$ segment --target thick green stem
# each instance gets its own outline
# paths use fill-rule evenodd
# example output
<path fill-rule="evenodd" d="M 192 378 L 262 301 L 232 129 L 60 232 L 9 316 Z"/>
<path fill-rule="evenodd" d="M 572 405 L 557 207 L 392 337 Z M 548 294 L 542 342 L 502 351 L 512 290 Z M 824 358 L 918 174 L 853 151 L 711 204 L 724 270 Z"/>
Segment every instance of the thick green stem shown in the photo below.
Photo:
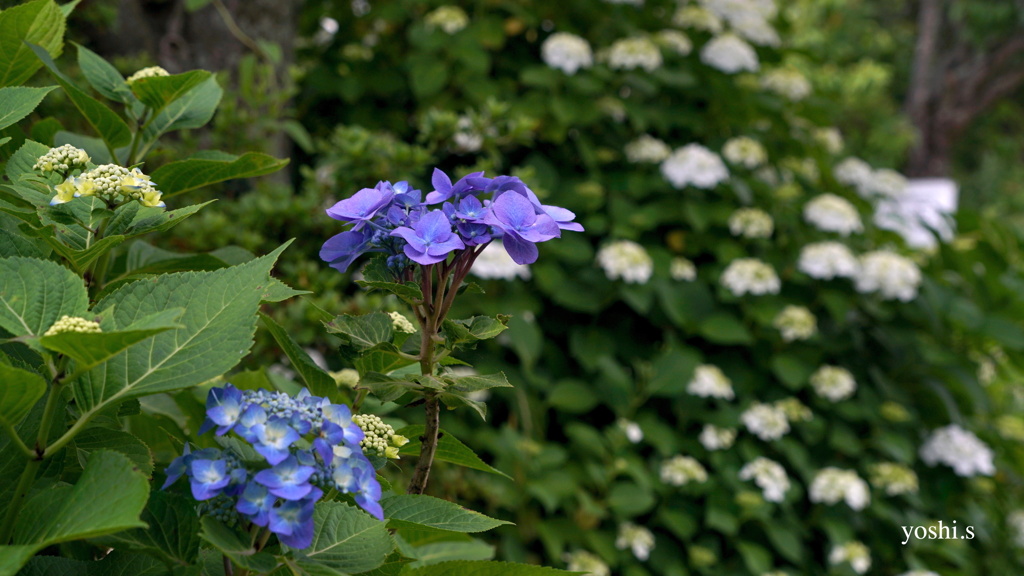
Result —
<path fill-rule="evenodd" d="M 31 459 L 36 457 L 37 455 L 33 450 L 29 448 L 17 433 L 13 426 L 9 422 L 5 421 L 3 424 L 4 431 L 7 433 L 15 447 L 27 458 Z"/>

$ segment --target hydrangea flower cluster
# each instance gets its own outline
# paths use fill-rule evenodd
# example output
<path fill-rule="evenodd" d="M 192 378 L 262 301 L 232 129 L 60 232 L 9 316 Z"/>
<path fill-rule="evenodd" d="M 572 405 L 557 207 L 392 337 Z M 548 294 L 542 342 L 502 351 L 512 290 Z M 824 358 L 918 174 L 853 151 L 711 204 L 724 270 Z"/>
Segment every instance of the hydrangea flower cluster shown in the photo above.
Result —
<path fill-rule="evenodd" d="M 399 458 L 398 450 L 410 441 L 406 437 L 396 434 L 393 427 L 383 422 L 380 417 L 372 414 L 357 414 L 352 416 L 352 420 L 364 433 L 364 438 L 360 443 L 363 452 L 381 457 L 395 459 Z"/>
<path fill-rule="evenodd" d="M 625 70 L 630 70 L 641 68 L 648 72 L 654 71 L 661 66 L 663 61 L 661 52 L 656 44 L 648 38 L 642 37 L 619 39 L 611 45 L 606 54 L 607 63 L 610 69 Z"/>
<path fill-rule="evenodd" d="M 714 34 L 721 32 L 723 28 L 723 22 L 717 15 L 703 7 L 695 5 L 686 5 L 680 7 L 674 14 L 672 20 L 673 24 L 679 27 L 705 31 Z"/>
<path fill-rule="evenodd" d="M 726 160 L 732 164 L 736 165 L 740 165 L 748 169 L 753 169 L 763 164 L 767 161 L 767 152 L 763 146 L 758 141 L 746 136 L 739 136 L 726 141 L 722 149 L 722 153 Z"/>
<path fill-rule="evenodd" d="M 147 67 L 139 70 L 126 79 L 126 84 L 131 85 L 140 79 L 164 76 L 169 76 L 169 72 L 160 66 L 153 66 L 151 67 Z"/>
<path fill-rule="evenodd" d="M 789 418 L 781 407 L 775 405 L 756 402 L 741 414 L 740 420 L 748 430 L 762 440 L 767 441 L 775 440 L 780 438 L 790 431 Z"/>
<path fill-rule="evenodd" d="M 922 280 L 922 275 L 919 268 L 912 260 L 897 254 L 883 250 L 864 253 L 859 260 L 859 273 L 855 280 L 855 288 L 862 293 L 872 293 L 877 292 L 884 299 L 891 300 L 896 299 L 905 302 L 915 299 Z"/>
<path fill-rule="evenodd" d="M 774 269 L 768 264 L 756 258 L 740 258 L 730 262 L 720 277 L 720 281 L 733 295 L 738 297 L 749 293 L 753 295 L 776 294 L 781 290 L 781 281 Z"/>
<path fill-rule="evenodd" d="M 787 342 L 809 339 L 817 333 L 817 326 L 816 317 L 804 306 L 787 305 L 777 314 L 773 321 L 773 326 L 780 331 L 781 337 Z"/>
<path fill-rule="evenodd" d="M 674 257 L 670 263 L 670 276 L 673 280 L 682 281 L 692 281 L 696 279 L 696 267 L 692 261 L 682 257 Z"/>
<path fill-rule="evenodd" d="M 282 543 L 297 550 L 309 547 L 313 537 L 313 506 L 328 488 L 353 495 L 356 503 L 376 518 L 384 519 L 379 500 L 382 492 L 375 470 L 359 446 L 366 437 L 347 406 L 332 404 L 328 399 L 311 396 L 305 389 L 295 399 L 281 392 L 243 391 L 228 385 L 210 390 L 207 400 L 206 418 L 198 433 L 216 428 L 217 437 L 232 433 L 252 446 L 259 458 L 253 462 L 232 449 L 206 448 L 192 452 L 186 444 L 185 454 L 173 461 L 167 469 L 166 488 L 183 476 L 188 477 L 193 497 L 226 521 L 244 519 L 277 535 Z"/>
<path fill-rule="evenodd" d="M 529 280 L 532 276 L 529 266 L 517 264 L 503 247 L 501 240 L 494 240 L 480 252 L 471 269 L 470 273 L 480 278 L 487 279 L 495 279 L 512 280 L 518 277 L 524 280 Z"/>
<path fill-rule="evenodd" d="M 463 9 L 457 6 L 451 5 L 445 5 L 438 8 L 427 14 L 424 18 L 424 23 L 430 28 L 438 28 L 450 35 L 453 35 L 465 28 L 469 23 L 469 17 Z"/>
<path fill-rule="evenodd" d="M 731 382 L 727 376 L 716 366 L 708 364 L 703 364 L 696 367 L 692 378 L 686 388 L 687 392 L 693 395 L 703 397 L 715 397 L 730 400 L 735 397 Z"/>
<path fill-rule="evenodd" d="M 810 487 L 809 494 L 811 502 L 820 502 L 828 504 L 835 504 L 844 500 L 853 510 L 861 510 L 870 503 L 870 491 L 867 483 L 851 470 L 845 470 L 833 467 L 826 467 L 817 473 Z"/>
<path fill-rule="evenodd" d="M 745 238 L 767 238 L 771 236 L 774 230 L 774 222 L 771 216 L 766 212 L 757 208 L 740 208 L 733 212 L 728 221 L 730 232 L 733 236 L 741 236 Z"/>
<path fill-rule="evenodd" d="M 810 377 L 810 382 L 816 393 L 832 402 L 838 402 L 846 399 L 853 395 L 857 387 L 855 379 L 849 371 L 841 367 L 829 365 L 821 365 Z"/>
<path fill-rule="evenodd" d="M 798 263 L 798 269 L 812 278 L 830 280 L 836 277 L 855 277 L 859 270 L 859 260 L 843 242 L 827 241 L 807 245 L 802 248 Z"/>
<path fill-rule="evenodd" d="M 790 482 L 784 468 L 775 461 L 762 457 L 758 457 L 744 466 L 739 473 L 739 479 L 744 480 L 753 480 L 762 489 L 765 500 L 773 502 L 781 502 L 790 486 Z"/>
<path fill-rule="evenodd" d="M 679 31 L 670 29 L 666 29 L 655 34 L 654 39 L 657 44 L 674 52 L 680 56 L 687 56 L 692 50 L 692 42 L 689 37 Z"/>
<path fill-rule="evenodd" d="M 660 470 L 660 477 L 662 482 L 674 486 L 682 486 L 692 481 L 697 482 L 706 482 L 708 477 L 707 472 L 701 463 L 692 457 L 680 455 L 677 455 L 662 463 Z"/>
<path fill-rule="evenodd" d="M 705 424 L 699 436 L 700 443 L 709 451 L 722 450 L 728 449 L 733 445 L 737 433 L 735 429 L 729 428 L 722 428 L 709 424 Z"/>
<path fill-rule="evenodd" d="M 410 263 L 429 265 L 445 262 L 450 254 L 465 255 L 466 271 L 483 247 L 496 238 L 501 238 L 503 247 L 517 264 L 534 263 L 538 256 L 537 243 L 560 237 L 562 230 L 583 231 L 582 225 L 572 221 L 576 216 L 566 209 L 542 204 L 535 194 L 518 178 L 512 176 L 484 177 L 482 172 L 471 173 L 454 183 L 442 170 L 435 169 L 432 177 L 433 191 L 425 195 L 405 182 L 380 182 L 373 188 L 365 188 L 328 209 L 327 214 L 333 218 L 351 224 L 352 228 L 327 240 L 320 251 L 321 258 L 340 271 L 345 272 L 355 259 L 367 252 L 385 252 L 388 267 L 397 274 L 405 270 Z"/>
<path fill-rule="evenodd" d="M 760 84 L 763 89 L 777 94 L 792 101 L 799 101 L 809 96 L 812 90 L 811 85 L 805 76 L 796 70 L 788 68 L 780 68 L 769 71 L 761 77 Z"/>
<path fill-rule="evenodd" d="M 895 197 L 904 193 L 907 186 L 907 180 L 902 174 L 890 169 L 873 169 L 868 163 L 858 158 L 850 157 L 845 159 L 835 166 L 834 173 L 836 180 L 853 188 L 864 198 L 871 198 L 876 196 Z"/>
<path fill-rule="evenodd" d="M 727 74 L 732 74 L 743 71 L 755 72 L 759 69 L 760 65 L 757 55 L 752 46 L 735 34 L 725 33 L 709 41 L 701 50 L 700 57 L 702 62 Z"/>
<path fill-rule="evenodd" d="M 566 75 L 573 75 L 580 69 L 592 67 L 594 59 L 592 49 L 586 40 L 573 34 L 565 32 L 557 32 L 546 38 L 541 47 L 541 57 L 549 67 L 563 71 Z"/>
<path fill-rule="evenodd" d="M 669 157 L 671 151 L 667 144 L 663 141 L 650 135 L 645 134 L 625 145 L 624 151 L 629 162 L 634 163 L 658 163 Z"/>
<path fill-rule="evenodd" d="M 617 427 L 622 431 L 630 443 L 636 444 L 642 441 L 644 437 L 643 429 L 635 422 L 625 418 L 619 418 L 616 423 Z"/>
<path fill-rule="evenodd" d="M 583 550 L 578 550 L 573 552 L 565 554 L 563 558 L 567 564 L 567 570 L 586 573 L 592 576 L 610 576 L 611 572 L 609 566 L 598 556 L 590 552 Z"/>
<path fill-rule="evenodd" d="M 870 550 L 862 543 L 858 541 L 852 541 L 839 546 L 834 547 L 829 555 L 829 562 L 834 565 L 845 563 L 849 563 L 852 569 L 859 574 L 864 574 L 870 569 L 871 563 Z"/>
<path fill-rule="evenodd" d="M 47 336 L 52 336 L 61 333 L 68 332 L 91 333 L 98 333 L 102 331 L 99 323 L 79 317 L 64 315 L 59 319 L 42 335 Z"/>
<path fill-rule="evenodd" d="M 605 272 L 606 276 L 611 280 L 621 279 L 628 283 L 645 284 L 650 278 L 653 272 L 653 261 L 642 245 L 631 240 L 618 240 L 605 245 L 599 250 L 596 258 L 598 263 Z"/>
<path fill-rule="evenodd" d="M 408 318 L 399 312 L 392 311 L 388 313 L 392 321 L 392 327 L 395 332 L 411 334 L 416 332 L 416 328 L 408 319 Z"/>
<path fill-rule="evenodd" d="M 655 543 L 655 539 L 653 533 L 645 527 L 628 522 L 625 522 L 620 525 L 615 545 L 619 550 L 631 549 L 635 557 L 641 561 L 645 561 L 649 558 L 650 552 L 654 547 Z"/>
<path fill-rule="evenodd" d="M 72 170 L 78 168 L 85 168 L 90 159 L 85 150 L 66 144 L 58 147 L 52 148 L 45 154 L 39 158 L 33 166 L 33 170 L 44 172 L 59 172 L 66 175 Z"/>
<path fill-rule="evenodd" d="M 660 168 L 662 174 L 671 185 L 679 190 L 691 185 L 698 188 L 711 189 L 729 178 L 728 169 L 718 155 L 699 144 L 691 143 L 674 151 L 670 156 L 663 161 Z"/>
<path fill-rule="evenodd" d="M 887 462 L 871 465 L 870 470 L 870 480 L 873 485 L 882 490 L 889 496 L 894 496 L 902 494 L 917 493 L 919 486 L 918 477 L 914 471 L 906 466 L 896 463 Z"/>
<path fill-rule="evenodd" d="M 920 455 L 923 461 L 931 466 L 941 463 L 953 468 L 957 475 L 967 477 L 978 475 L 992 476 L 995 472 L 993 451 L 973 433 L 955 424 L 951 424 L 933 431 L 920 450 Z"/>
<path fill-rule="evenodd" d="M 859 233 L 863 231 L 863 226 L 857 208 L 848 201 L 834 194 L 826 193 L 814 198 L 805 205 L 803 214 L 806 221 L 822 231 L 837 233 L 845 237 L 853 233 Z"/>
<path fill-rule="evenodd" d="M 161 200 L 162 193 L 154 187 L 149 176 L 143 173 L 137 168 L 129 169 L 113 164 L 105 164 L 76 176 L 70 176 L 62 183 L 54 187 L 56 194 L 49 204 L 53 205 L 65 203 L 77 197 L 90 196 L 99 197 L 109 204 L 113 205 L 135 200 L 148 207 L 166 207 L 165 203 Z"/>

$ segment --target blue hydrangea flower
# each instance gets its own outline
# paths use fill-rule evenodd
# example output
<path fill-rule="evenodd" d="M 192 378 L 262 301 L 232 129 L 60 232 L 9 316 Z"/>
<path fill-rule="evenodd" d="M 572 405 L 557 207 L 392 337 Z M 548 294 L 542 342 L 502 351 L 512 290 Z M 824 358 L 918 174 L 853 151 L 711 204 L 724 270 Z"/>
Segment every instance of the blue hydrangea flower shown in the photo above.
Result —
<path fill-rule="evenodd" d="M 432 177 L 432 181 L 435 191 L 427 194 L 426 201 L 429 205 L 444 202 L 453 197 L 460 198 L 465 195 L 471 193 L 474 189 L 468 182 L 483 175 L 483 172 L 477 172 L 469 174 L 465 176 L 453 185 L 448 175 L 439 169 L 435 168 Z"/>
<path fill-rule="evenodd" d="M 341 272 L 345 272 L 355 259 L 370 250 L 370 236 L 361 231 L 347 231 L 338 234 L 327 240 L 320 250 L 320 258 Z"/>
<path fill-rule="evenodd" d="M 315 501 L 319 499 L 323 492 L 317 489 L 310 498 L 294 501 L 287 501 L 271 510 L 269 516 L 269 528 L 276 533 L 283 544 L 296 549 L 304 549 L 311 545 L 314 532 L 313 514 Z"/>
<path fill-rule="evenodd" d="M 265 458 L 272 465 L 277 465 L 290 455 L 289 447 L 301 438 L 300 434 L 290 426 L 287 420 L 275 417 L 262 424 L 257 424 L 251 428 L 256 436 L 257 443 L 254 445 L 254 449 Z"/>
<path fill-rule="evenodd" d="M 289 500 L 300 500 L 310 493 L 312 486 L 308 481 L 316 470 L 311 466 L 301 465 L 295 456 L 290 456 L 272 468 L 260 471 L 254 477 L 255 481 L 267 487 L 271 494 Z"/>
<path fill-rule="evenodd" d="M 452 251 L 465 248 L 464 242 L 453 232 L 451 223 L 442 211 L 433 211 L 424 215 L 412 228 L 406 227 L 400 227 L 391 232 L 391 235 L 403 238 L 407 243 L 403 249 L 406 256 L 417 263 L 425 265 L 437 263 L 445 260 Z"/>
<path fill-rule="evenodd" d="M 226 461 L 222 460 L 192 459 L 191 464 L 191 488 L 193 496 L 196 500 L 207 500 L 220 494 L 222 489 L 227 486 L 231 479 Z"/>
<path fill-rule="evenodd" d="M 242 392 L 229 383 L 224 388 L 212 388 L 207 396 L 206 409 L 206 418 L 199 430 L 199 434 L 203 434 L 215 425 L 218 426 L 216 434 L 221 435 L 226 433 L 235 425 L 242 413 Z"/>
<path fill-rule="evenodd" d="M 256 482 L 247 483 L 238 500 L 236 506 L 238 512 L 248 517 L 252 522 L 258 526 L 265 527 L 268 525 L 270 513 L 278 499 L 277 497 L 269 493 L 268 489 L 264 486 Z"/>
<path fill-rule="evenodd" d="M 366 188 L 361 190 L 349 198 L 339 202 L 327 210 L 327 214 L 334 219 L 356 223 L 353 231 L 359 231 L 383 208 L 387 207 L 395 197 L 395 192 L 390 184 L 382 182 L 372 189 Z"/>
<path fill-rule="evenodd" d="M 535 243 L 546 241 L 561 236 L 558 225 L 553 218 L 545 213 L 538 214 L 535 205 L 523 195 L 516 193 L 505 193 L 492 202 L 490 212 L 484 221 L 502 231 L 503 245 L 508 253 L 517 264 L 530 264 L 536 261 L 539 253 Z"/>

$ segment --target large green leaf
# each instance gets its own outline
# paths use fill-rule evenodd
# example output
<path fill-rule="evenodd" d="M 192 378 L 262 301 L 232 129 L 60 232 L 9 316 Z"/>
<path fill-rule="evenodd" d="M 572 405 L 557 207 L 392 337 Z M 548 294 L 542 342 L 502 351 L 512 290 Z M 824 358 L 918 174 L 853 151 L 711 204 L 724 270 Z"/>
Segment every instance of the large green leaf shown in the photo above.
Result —
<path fill-rule="evenodd" d="M 129 550 L 147 553 L 171 565 L 185 566 L 194 563 L 198 558 L 200 521 L 195 512 L 195 502 L 187 497 L 168 492 L 158 491 L 152 493 L 141 518 L 149 527 L 128 530 L 100 538 L 97 543 L 117 549 Z"/>
<path fill-rule="evenodd" d="M 108 450 L 117 452 L 127 457 L 135 464 L 136 468 L 148 477 L 152 474 L 154 467 L 153 457 L 148 447 L 138 438 L 127 432 L 105 428 L 96 427 L 87 429 L 81 432 L 76 436 L 74 441 L 79 460 L 84 467 L 92 453 L 102 450 Z"/>
<path fill-rule="evenodd" d="M 212 76 L 211 72 L 204 70 L 193 70 L 179 74 L 164 76 L 157 76 L 138 79 L 131 86 L 131 90 L 141 102 L 151 109 L 153 114 L 157 114 L 170 104 L 182 97 L 191 90 Z"/>
<path fill-rule="evenodd" d="M 13 541 L 16 547 L 0 547 L 0 576 L 13 576 L 35 551 L 57 543 L 99 536 L 145 525 L 139 518 L 149 494 L 149 486 L 146 478 L 127 457 L 112 451 L 99 451 L 92 455 L 81 477 L 74 486 L 59 485 L 40 491 L 29 499 L 15 526 Z"/>
<path fill-rule="evenodd" d="M 435 460 L 449 462 L 461 466 L 500 475 L 510 479 L 511 477 L 487 464 L 482 460 L 468 447 L 452 435 L 442 430 L 435 452 Z M 401 455 L 415 456 L 419 454 L 421 447 L 420 437 L 424 434 L 425 427 L 421 425 L 411 425 L 398 430 L 397 433 L 408 438 L 409 442 L 399 449 Z"/>
<path fill-rule="evenodd" d="M 459 560 L 490 560 L 494 558 L 495 547 L 477 539 L 471 539 L 464 541 L 446 541 L 434 542 L 414 547 L 410 546 L 401 546 L 402 553 L 415 557 L 415 561 L 409 565 L 409 569 L 432 565 L 444 562 Z"/>
<path fill-rule="evenodd" d="M 269 572 L 278 564 L 273 556 L 265 552 L 256 552 L 247 534 L 243 539 L 241 534 L 209 516 L 205 516 L 200 520 L 201 526 L 200 537 L 225 555 L 236 565 L 257 573 Z"/>
<path fill-rule="evenodd" d="M 73 83 L 71 79 L 61 73 L 48 53 L 40 47 L 33 45 L 32 49 L 43 63 L 51 72 L 68 95 L 71 101 L 100 137 L 112 148 L 124 146 L 130 143 L 132 136 L 131 130 L 124 120 L 104 104 L 93 98 Z"/>
<path fill-rule="evenodd" d="M 397 495 L 386 498 L 381 501 L 389 526 L 394 527 L 429 528 L 457 532 L 482 532 L 510 522 L 494 519 L 477 512 L 462 507 L 454 503 L 434 497 L 421 495 Z"/>
<path fill-rule="evenodd" d="M 402 572 L 403 576 L 449 576 L 453 575 L 466 576 L 549 576 L 579 574 L 585 574 L 581 572 L 570 572 L 557 569 L 537 566 L 491 561 L 451 561 L 404 571 Z"/>
<path fill-rule="evenodd" d="M 202 127 L 211 119 L 218 105 L 223 92 L 216 80 L 216 76 L 212 76 L 207 79 L 167 106 L 150 121 L 145 125 L 144 136 L 147 143 L 151 143 L 164 133 L 171 130 Z"/>
<path fill-rule="evenodd" d="M 0 130 L 14 124 L 27 116 L 35 109 L 46 95 L 55 88 L 55 86 L 35 88 L 35 87 L 15 86 L 0 88 Z"/>
<path fill-rule="evenodd" d="M 412 559 L 405 557 L 400 553 L 396 551 L 388 555 L 383 564 L 372 570 L 360 573 L 355 576 L 398 576 L 402 571 L 406 564 L 410 563 Z"/>
<path fill-rule="evenodd" d="M 272 173 L 284 167 L 289 161 L 274 158 L 266 154 L 250 152 L 239 156 L 231 156 L 217 159 L 191 158 L 166 164 L 154 171 L 150 176 L 167 198 L 208 185 L 233 179 L 244 178 L 251 178 Z"/>
<path fill-rule="evenodd" d="M 334 402 L 346 402 L 350 399 L 340 389 L 332 376 L 315 364 L 311 357 L 295 342 L 285 329 L 274 321 L 271 317 L 261 313 L 260 317 L 263 323 L 290 361 L 292 366 L 300 375 L 313 395 L 330 398 Z"/>
<path fill-rule="evenodd" d="M 316 506 L 314 513 L 315 532 L 311 546 L 304 551 L 305 556 L 309 559 L 333 569 L 348 573 L 364 572 L 381 566 L 394 548 L 394 544 L 384 522 L 379 521 L 358 509 L 343 503 L 333 502 L 325 502 Z"/>
<path fill-rule="evenodd" d="M 128 104 L 135 99 L 124 78 L 116 68 L 96 53 L 83 46 L 75 44 L 78 52 L 78 64 L 88 83 L 98 92 L 108 99 Z"/>
<path fill-rule="evenodd" d="M 130 326 L 141 319 L 170 308 L 184 308 L 185 312 L 177 321 L 182 327 L 157 334 L 142 343 L 130 347 L 81 377 L 72 388 L 83 419 L 90 417 L 110 404 L 139 396 L 188 388 L 225 373 L 243 357 L 252 345 L 260 299 L 269 280 L 269 272 L 284 246 L 270 254 L 240 265 L 209 272 L 181 272 L 138 281 L 123 286 L 101 300 L 94 308 L 101 314 L 110 313 L 116 326 Z"/>
<path fill-rule="evenodd" d="M 166 210 L 159 208 L 141 207 L 135 220 L 126 233 L 127 237 L 133 237 L 154 232 L 166 231 L 197 212 L 214 201 L 212 200 L 199 204 L 186 206 L 175 210 Z"/>
<path fill-rule="evenodd" d="M 18 182 L 23 176 L 35 174 L 33 166 L 41 156 L 45 154 L 49 151 L 50 147 L 44 144 L 30 140 L 26 140 L 24 144 L 13 154 L 6 164 L 5 171 L 9 179 L 13 182 Z M 49 203 L 49 197 L 45 201 Z"/>
<path fill-rule="evenodd" d="M 40 338 L 40 344 L 46 348 L 59 352 L 74 359 L 76 363 L 75 370 L 89 370 L 131 346 L 162 332 L 181 327 L 174 321 L 184 313 L 184 308 L 174 308 L 160 311 L 138 320 L 123 330 L 95 333 L 84 333 L 66 332 Z"/>
<path fill-rule="evenodd" d="M 18 576 L 89 576 L 90 563 L 74 559 L 52 556 L 36 556 L 29 561 L 27 565 L 18 573 Z"/>
<path fill-rule="evenodd" d="M 54 262 L 18 257 L 0 260 L 0 327 L 16 336 L 41 335 L 55 322 L 64 315 L 83 316 L 88 312 L 88 296 L 83 280 L 69 270 Z"/>
<path fill-rule="evenodd" d="M 41 64 L 25 42 L 41 46 L 54 57 L 60 56 L 63 46 L 63 38 L 65 30 L 65 18 L 60 9 L 52 0 L 37 0 L 0 11 L 0 62 L 0 86 L 11 86 L 23 84 L 39 69 Z"/>
<path fill-rule="evenodd" d="M 0 362 L 0 380 L 3 384 L 0 388 L 0 422 L 6 427 L 16 426 L 24 418 L 39 399 L 43 397 L 47 389 L 46 382 L 39 374 L 4 364 Z"/>
<path fill-rule="evenodd" d="M 355 316 L 346 314 L 336 317 L 325 325 L 329 333 L 337 334 L 344 338 L 347 344 L 361 351 L 369 349 L 383 343 L 390 343 L 393 336 L 393 322 L 389 315 L 381 312 L 374 312 L 369 314 Z"/>

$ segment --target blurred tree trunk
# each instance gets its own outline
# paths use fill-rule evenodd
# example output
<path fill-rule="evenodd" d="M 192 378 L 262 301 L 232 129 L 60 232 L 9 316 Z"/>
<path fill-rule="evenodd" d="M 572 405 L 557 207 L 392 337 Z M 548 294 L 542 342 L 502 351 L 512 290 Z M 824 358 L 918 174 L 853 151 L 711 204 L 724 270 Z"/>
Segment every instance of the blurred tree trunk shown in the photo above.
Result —
<path fill-rule="evenodd" d="M 949 17 L 949 6 L 957 0 L 919 0 L 918 29 L 910 84 L 905 103 L 905 110 L 918 132 L 918 140 L 911 151 L 906 173 L 912 177 L 944 177 L 950 174 L 954 143 L 971 122 L 995 103 L 1017 91 L 1024 83 L 1024 31 L 1018 28 L 1017 33 L 983 47 L 971 42 L 960 25 Z"/>

